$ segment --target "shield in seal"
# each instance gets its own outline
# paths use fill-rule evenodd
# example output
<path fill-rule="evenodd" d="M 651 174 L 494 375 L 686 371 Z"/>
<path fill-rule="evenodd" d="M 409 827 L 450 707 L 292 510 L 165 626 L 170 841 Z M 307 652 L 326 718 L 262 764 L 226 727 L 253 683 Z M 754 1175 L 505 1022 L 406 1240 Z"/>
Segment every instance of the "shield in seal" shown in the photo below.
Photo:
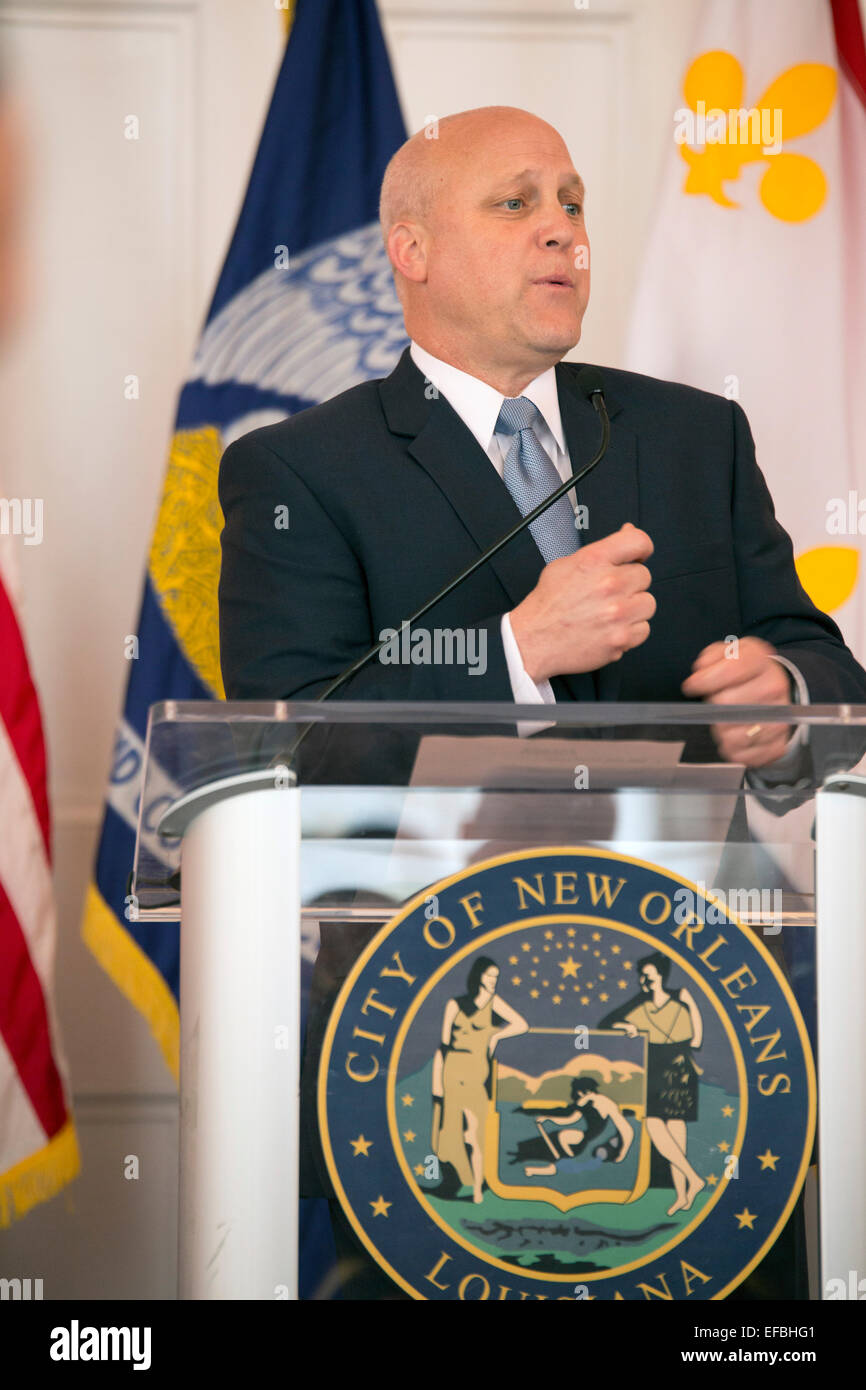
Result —
<path fill-rule="evenodd" d="M 504 1199 L 545 1202 L 563 1213 L 589 1203 L 620 1204 L 636 1201 L 648 1188 L 651 1144 L 645 1129 L 647 1044 L 644 1034 L 632 1039 L 617 1031 L 537 1027 L 501 1043 L 493 1060 L 485 1153 L 485 1173 L 488 1189 Z"/>

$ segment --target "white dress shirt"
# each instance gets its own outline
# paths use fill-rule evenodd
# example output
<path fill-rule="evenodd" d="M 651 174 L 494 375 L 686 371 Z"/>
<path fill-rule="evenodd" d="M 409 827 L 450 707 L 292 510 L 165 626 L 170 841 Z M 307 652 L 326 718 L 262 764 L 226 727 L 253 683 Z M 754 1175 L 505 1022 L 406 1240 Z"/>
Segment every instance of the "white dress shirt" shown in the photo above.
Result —
<path fill-rule="evenodd" d="M 448 402 L 479 443 L 499 475 L 503 478 L 505 458 L 515 436 L 496 433 L 495 429 L 505 396 L 487 383 L 439 359 L 412 341 L 409 349 L 412 359 L 425 378 Z M 552 366 L 529 383 L 520 394 L 533 402 L 541 416 L 532 425 L 539 441 L 554 463 L 563 481 L 573 472 L 561 421 L 555 370 Z M 526 672 L 507 612 L 501 621 L 501 634 L 514 701 L 520 704 L 555 704 L 555 696 L 548 679 L 537 683 Z M 760 779 L 774 782 L 785 779 L 795 772 L 805 728 L 800 726 L 780 759 L 760 771 Z M 808 691 L 803 677 L 795 665 L 782 656 L 776 659 L 790 672 L 799 704 L 809 704 Z M 518 732 L 524 735 L 549 726 L 543 723 L 518 724 Z M 574 490 L 567 494 L 572 506 L 577 507 Z"/>
<path fill-rule="evenodd" d="M 435 357 L 413 341 L 410 348 L 412 359 L 428 381 L 443 395 L 479 443 L 499 475 L 503 477 L 505 459 L 513 441 L 514 435 L 496 433 L 495 429 L 505 396 L 490 385 Z M 570 476 L 572 470 L 561 421 L 555 370 L 552 366 L 527 385 L 521 393 L 535 404 L 540 414 L 533 427 L 541 445 L 552 459 L 563 481 Z M 513 696 L 517 704 L 556 703 L 550 681 L 534 682 L 525 670 L 517 643 L 511 628 L 510 617 L 507 612 L 502 618 L 501 633 Z M 567 495 L 574 508 L 576 504 L 573 490 Z"/>

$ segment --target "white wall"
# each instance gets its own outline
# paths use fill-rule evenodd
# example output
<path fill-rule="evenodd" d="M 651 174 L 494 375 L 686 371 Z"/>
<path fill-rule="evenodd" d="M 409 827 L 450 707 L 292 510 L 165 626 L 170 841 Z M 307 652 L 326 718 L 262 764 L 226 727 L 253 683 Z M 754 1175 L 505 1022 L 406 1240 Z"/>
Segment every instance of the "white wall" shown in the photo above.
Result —
<path fill-rule="evenodd" d="M 177 1105 L 175 1087 L 144 1024 L 99 968 L 79 939 L 82 902 L 93 862 L 114 728 L 127 675 L 122 638 L 135 630 L 143 575 L 179 390 L 238 209 L 281 52 L 282 18 L 266 0 L 200 0 L 196 3 L 34 1 L 0 7 L 0 32 L 26 124 L 29 150 L 29 310 L 0 371 L 0 492 L 44 499 L 44 542 L 19 551 L 26 599 L 24 620 L 47 733 L 60 927 L 56 992 L 70 1070 L 83 1164 L 82 1178 L 0 1237 L 0 1273 L 42 1276 L 46 1297 L 172 1297 L 176 1279 Z M 123 399 L 126 373 L 140 376 L 141 400 Z M 126 141 L 122 126 L 129 113 L 140 117 L 140 140 Z M 123 1157 L 140 1156 L 140 1180 L 123 1180 Z"/>

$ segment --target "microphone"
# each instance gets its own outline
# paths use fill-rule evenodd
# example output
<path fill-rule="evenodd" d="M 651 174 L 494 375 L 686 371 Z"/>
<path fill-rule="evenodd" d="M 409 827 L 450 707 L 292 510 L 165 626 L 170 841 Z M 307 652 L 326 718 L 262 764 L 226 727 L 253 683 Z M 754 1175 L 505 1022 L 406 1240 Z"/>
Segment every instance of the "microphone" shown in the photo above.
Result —
<path fill-rule="evenodd" d="M 602 431 L 599 448 L 589 462 L 582 468 L 574 473 L 537 506 L 429 599 L 414 614 L 400 622 L 398 631 L 411 626 L 456 589 L 543 514 L 560 498 L 591 472 L 603 458 L 609 446 L 610 436 L 610 423 L 604 396 L 602 373 L 595 366 L 584 366 L 578 373 L 575 383 L 585 398 L 590 401 L 601 421 Z M 336 677 L 315 700 L 316 704 L 326 701 L 382 650 L 392 638 L 383 638 Z M 288 751 L 286 757 L 290 766 L 300 745 L 312 726 L 308 724 Z"/>

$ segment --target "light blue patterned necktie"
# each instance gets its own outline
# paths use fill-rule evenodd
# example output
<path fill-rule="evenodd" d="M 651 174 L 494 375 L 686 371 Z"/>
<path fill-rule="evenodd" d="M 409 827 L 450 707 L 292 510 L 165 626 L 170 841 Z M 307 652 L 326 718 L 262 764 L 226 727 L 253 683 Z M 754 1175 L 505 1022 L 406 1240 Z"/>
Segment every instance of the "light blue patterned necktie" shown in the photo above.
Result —
<path fill-rule="evenodd" d="M 496 432 L 514 436 L 504 463 L 503 478 L 521 514 L 525 516 L 549 496 L 562 482 L 559 472 L 539 441 L 532 427 L 541 414 L 531 399 L 522 397 L 504 399 L 496 425 Z M 575 525 L 575 512 L 565 494 L 529 527 L 530 531 L 546 563 L 576 552 L 580 542 Z"/>

